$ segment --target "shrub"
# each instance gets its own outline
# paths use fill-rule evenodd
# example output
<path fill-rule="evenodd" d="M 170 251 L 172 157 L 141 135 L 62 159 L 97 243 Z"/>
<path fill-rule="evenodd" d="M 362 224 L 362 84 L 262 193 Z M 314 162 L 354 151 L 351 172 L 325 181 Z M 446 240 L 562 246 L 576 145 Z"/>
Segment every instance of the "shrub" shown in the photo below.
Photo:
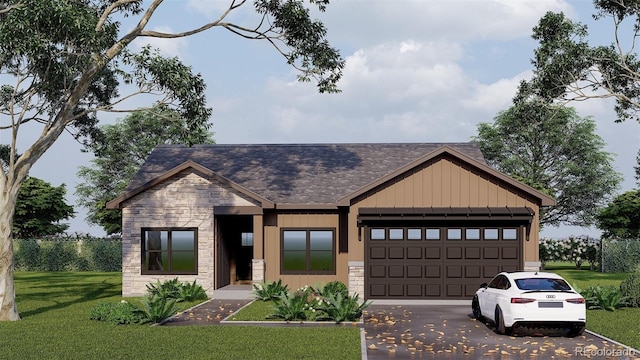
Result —
<path fill-rule="evenodd" d="M 304 288 L 304 290 L 299 290 L 293 293 L 283 292 L 278 296 L 278 300 L 274 301 L 273 308 L 274 311 L 270 318 L 278 318 L 287 321 L 304 320 L 308 319 L 307 311 L 316 310 L 309 306 L 309 294 L 311 293 L 310 288 Z"/>
<path fill-rule="evenodd" d="M 49 241 L 47 242 L 42 242 L 40 246 L 40 250 L 41 266 L 43 271 L 67 271 L 71 270 L 71 266 L 75 261 L 77 257 L 77 252 L 75 246 L 75 242 L 59 241 Z"/>
<path fill-rule="evenodd" d="M 605 239 L 603 243 L 602 253 L 603 257 L 602 268 L 603 272 L 633 272 L 640 263 L 640 240 L 636 239 L 629 239 L 625 240 L 619 239 Z"/>
<path fill-rule="evenodd" d="M 282 279 L 280 279 L 276 282 L 272 282 L 267 285 L 264 281 L 258 284 L 253 284 L 253 294 L 256 298 L 264 301 L 273 300 L 277 300 L 279 296 L 283 293 L 287 293 L 289 290 L 287 285 L 282 283 Z"/>
<path fill-rule="evenodd" d="M 159 323 L 176 314 L 177 312 L 176 300 L 157 296 L 148 296 L 143 300 L 141 308 L 136 312 L 140 315 L 141 319 L 140 323 Z"/>
<path fill-rule="evenodd" d="M 621 282 L 620 286 L 620 290 L 622 294 L 627 300 L 627 306 L 634 307 L 640 307 L 640 269 L 636 269 L 630 276 Z"/>
<path fill-rule="evenodd" d="M 626 299 L 618 287 L 612 285 L 606 286 L 592 286 L 583 291 L 581 295 L 585 298 L 587 309 L 602 309 L 610 311 L 626 306 Z"/>
<path fill-rule="evenodd" d="M 197 284 L 195 280 L 192 283 L 186 282 L 181 283 L 177 277 L 171 280 L 167 280 L 161 283 L 159 280 L 155 283 L 151 283 L 146 285 L 148 295 L 151 297 L 157 297 L 176 300 L 176 302 L 191 301 L 205 299 L 207 298 L 206 291 L 201 285 Z"/>
<path fill-rule="evenodd" d="M 93 271 L 122 271 L 122 244 L 120 240 L 106 239 L 91 239 L 91 240 L 83 242 L 83 254 L 88 254 L 87 259 L 90 264 Z"/>
<path fill-rule="evenodd" d="M 324 296 L 317 309 L 321 311 L 321 313 L 317 319 L 330 320 L 337 322 L 350 321 L 357 321 L 362 315 L 363 310 L 367 308 L 370 304 L 370 302 L 364 302 L 360 304 L 358 295 L 348 296 L 341 292 L 335 292 Z"/>
<path fill-rule="evenodd" d="M 345 284 L 339 281 L 332 281 L 323 286 L 322 286 L 315 290 L 316 295 L 321 296 L 319 297 L 324 297 L 341 294 L 345 297 L 349 296 L 348 295 L 348 290 Z"/>
<path fill-rule="evenodd" d="M 40 247 L 36 240 L 30 239 L 28 240 L 18 240 L 14 241 L 16 246 L 16 250 L 14 255 L 15 259 L 15 266 L 17 270 L 28 271 L 35 271 L 39 270 L 40 262 Z"/>
<path fill-rule="evenodd" d="M 122 324 L 133 324 L 140 323 L 143 319 L 139 308 L 132 304 L 123 300 L 118 303 L 97 303 L 91 311 L 89 319 L 101 321 L 107 321 L 117 325 Z"/>

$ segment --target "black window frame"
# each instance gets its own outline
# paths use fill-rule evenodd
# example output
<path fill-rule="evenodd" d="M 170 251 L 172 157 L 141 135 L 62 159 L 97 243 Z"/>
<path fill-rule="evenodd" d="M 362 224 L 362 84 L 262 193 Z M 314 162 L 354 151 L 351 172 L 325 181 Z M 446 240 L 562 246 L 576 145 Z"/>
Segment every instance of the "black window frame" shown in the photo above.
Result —
<path fill-rule="evenodd" d="M 143 227 L 141 230 L 141 275 L 198 275 L 198 227 Z M 176 231 L 193 231 L 194 245 L 193 253 L 194 259 L 194 267 L 193 271 L 173 271 L 173 257 L 175 252 L 172 245 L 172 232 Z M 146 256 L 149 251 L 146 247 L 146 234 L 150 231 L 163 231 L 167 232 L 167 270 L 148 270 L 145 266 L 146 260 Z"/>
<path fill-rule="evenodd" d="M 280 273 L 283 275 L 296 275 L 300 274 L 307 275 L 336 275 L 336 228 L 281 228 L 280 233 Z M 327 231 L 332 233 L 332 250 L 331 248 L 332 269 L 324 271 L 320 270 L 311 270 L 311 252 L 312 252 L 310 244 L 311 240 L 310 234 L 315 231 Z M 285 270 L 285 250 L 284 243 L 285 233 L 286 231 L 306 232 L 305 255 L 305 260 L 306 270 Z"/>

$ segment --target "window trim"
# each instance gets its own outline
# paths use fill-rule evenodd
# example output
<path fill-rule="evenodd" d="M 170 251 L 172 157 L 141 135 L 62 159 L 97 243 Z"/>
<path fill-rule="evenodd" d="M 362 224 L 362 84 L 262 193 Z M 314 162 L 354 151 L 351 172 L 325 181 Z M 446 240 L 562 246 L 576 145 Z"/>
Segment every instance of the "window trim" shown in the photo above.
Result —
<path fill-rule="evenodd" d="M 141 248 L 141 275 L 198 275 L 198 227 L 142 227 L 141 230 L 140 240 Z M 192 231 L 194 236 L 194 248 L 193 252 L 194 258 L 194 271 L 172 271 L 172 264 L 173 257 L 172 248 L 172 238 L 171 233 L 175 231 Z M 146 239 L 145 234 L 149 231 L 165 231 L 168 233 L 167 240 L 167 257 L 169 270 L 157 271 L 159 270 L 148 270 L 145 266 L 145 256 L 148 252 L 146 249 Z"/>
<path fill-rule="evenodd" d="M 336 246 L 336 228 L 280 228 L 280 273 L 283 275 L 296 275 L 300 274 L 309 275 L 336 275 L 336 255 L 337 251 Z M 310 270 L 311 264 L 311 260 L 310 233 L 314 231 L 330 231 L 332 234 L 332 247 L 331 251 L 332 255 L 332 270 L 323 271 L 315 270 Z M 306 259 L 306 270 L 284 270 L 285 259 L 284 238 L 284 233 L 287 231 L 298 231 L 306 233 L 305 253 Z"/>

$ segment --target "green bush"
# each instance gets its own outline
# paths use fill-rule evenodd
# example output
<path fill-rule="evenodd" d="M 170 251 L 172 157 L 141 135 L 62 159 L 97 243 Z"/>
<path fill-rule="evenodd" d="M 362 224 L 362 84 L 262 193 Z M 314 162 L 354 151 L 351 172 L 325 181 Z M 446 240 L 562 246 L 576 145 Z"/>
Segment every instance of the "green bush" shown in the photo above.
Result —
<path fill-rule="evenodd" d="M 618 287 L 612 285 L 604 286 L 597 285 L 599 286 L 592 286 L 581 292 L 581 295 L 585 298 L 587 309 L 601 309 L 609 311 L 613 311 L 619 308 L 626 306 L 626 298 Z"/>
<path fill-rule="evenodd" d="M 176 314 L 177 312 L 176 300 L 157 296 L 148 296 L 143 300 L 141 308 L 138 311 L 141 317 L 140 323 L 159 323 Z"/>
<path fill-rule="evenodd" d="M 14 240 L 15 251 L 14 256 L 16 270 L 23 271 L 121 271 L 122 265 L 122 245 L 120 240 L 95 238 L 90 236 L 63 236 L 38 240 L 29 239 L 25 240 L 21 239 Z"/>
<path fill-rule="evenodd" d="M 329 320 L 337 322 L 350 321 L 357 321 L 362 315 L 363 310 L 367 308 L 370 304 L 370 302 L 366 302 L 360 303 L 358 295 L 350 296 L 346 296 L 341 292 L 334 293 L 325 295 L 317 308 L 321 313 L 318 317 L 319 320 Z"/>
<path fill-rule="evenodd" d="M 640 263 L 640 240 L 636 239 L 628 239 L 624 240 L 618 239 L 608 239 L 603 241 L 603 246 L 602 253 L 603 257 L 602 264 L 602 268 L 603 272 L 633 272 Z"/>
<path fill-rule="evenodd" d="M 309 318 L 308 312 L 313 308 L 309 306 L 308 299 L 309 301 L 310 288 L 304 288 L 304 290 L 299 290 L 293 293 L 282 293 L 278 296 L 278 300 L 273 303 L 273 313 L 269 318 L 276 318 L 288 321 L 303 321 Z"/>
<path fill-rule="evenodd" d="M 632 307 L 640 307 L 640 270 L 636 269 L 630 276 L 621 282 L 620 286 L 620 290 L 622 294 L 627 300 L 627 306 Z"/>
<path fill-rule="evenodd" d="M 156 297 L 169 299 L 173 299 L 177 302 L 200 300 L 206 299 L 207 297 L 205 289 L 201 285 L 197 284 L 195 280 L 191 283 L 187 282 L 180 282 L 177 277 L 171 280 L 167 280 L 161 283 L 159 280 L 154 283 L 147 284 L 146 286 L 149 297 Z"/>
<path fill-rule="evenodd" d="M 332 281 L 322 286 L 315 290 L 315 292 L 318 296 L 323 297 L 333 296 L 341 294 L 346 298 L 349 294 L 346 285 L 339 281 Z"/>
<path fill-rule="evenodd" d="M 253 294 L 256 298 L 264 301 L 273 300 L 277 300 L 282 293 L 287 293 L 289 290 L 287 285 L 282 283 L 282 279 L 280 279 L 276 282 L 266 283 L 264 281 L 258 284 L 253 284 Z"/>
<path fill-rule="evenodd" d="M 15 250 L 14 254 L 15 266 L 16 270 L 25 271 L 35 271 L 40 270 L 40 246 L 36 240 L 30 239 L 28 240 L 14 240 Z"/>
<path fill-rule="evenodd" d="M 94 306 L 90 313 L 90 319 L 94 320 L 110 322 L 117 325 L 124 324 L 135 324 L 143 322 L 145 318 L 138 307 L 124 300 L 118 303 L 99 303 Z"/>

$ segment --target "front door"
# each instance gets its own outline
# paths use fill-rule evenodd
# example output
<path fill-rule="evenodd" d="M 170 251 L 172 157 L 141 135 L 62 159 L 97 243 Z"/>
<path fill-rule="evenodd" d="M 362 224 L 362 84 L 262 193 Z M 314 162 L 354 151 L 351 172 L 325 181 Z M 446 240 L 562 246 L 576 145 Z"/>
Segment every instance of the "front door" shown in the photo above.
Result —
<path fill-rule="evenodd" d="M 218 231 L 217 248 L 217 265 L 216 269 L 217 275 L 217 288 L 232 284 L 250 284 L 252 277 L 252 271 L 251 267 L 253 255 L 253 220 L 251 215 L 216 215 L 216 222 Z"/>

